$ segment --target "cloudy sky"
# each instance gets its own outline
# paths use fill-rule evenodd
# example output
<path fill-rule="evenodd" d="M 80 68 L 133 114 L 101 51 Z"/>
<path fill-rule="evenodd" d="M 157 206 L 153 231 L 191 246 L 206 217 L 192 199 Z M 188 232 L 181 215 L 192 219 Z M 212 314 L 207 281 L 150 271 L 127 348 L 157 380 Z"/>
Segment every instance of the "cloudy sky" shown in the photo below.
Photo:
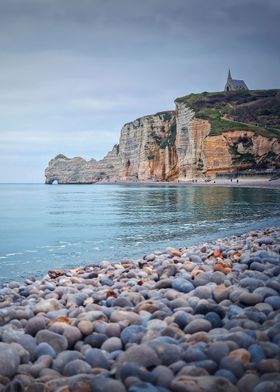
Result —
<path fill-rule="evenodd" d="M 0 0 L 0 182 L 44 182 L 43 172 L 49 160 L 60 152 L 70 157 L 77 156 L 102 158 L 118 140 L 121 127 L 124 123 L 143 115 L 174 108 L 174 98 L 194 92 L 223 90 L 228 68 L 231 67 L 233 77 L 244 79 L 251 89 L 280 88 L 280 0 L 78 0 Z"/>

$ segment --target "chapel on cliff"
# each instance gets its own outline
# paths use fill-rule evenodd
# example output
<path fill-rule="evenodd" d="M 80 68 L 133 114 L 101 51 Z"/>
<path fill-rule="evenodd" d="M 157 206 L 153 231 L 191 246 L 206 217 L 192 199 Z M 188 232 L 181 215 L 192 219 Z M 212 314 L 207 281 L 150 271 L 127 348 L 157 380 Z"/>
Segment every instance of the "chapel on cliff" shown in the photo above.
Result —
<path fill-rule="evenodd" d="M 248 90 L 248 88 L 244 80 L 232 79 L 231 73 L 230 69 L 229 69 L 227 81 L 225 86 L 224 91 L 230 92 L 231 91 Z"/>

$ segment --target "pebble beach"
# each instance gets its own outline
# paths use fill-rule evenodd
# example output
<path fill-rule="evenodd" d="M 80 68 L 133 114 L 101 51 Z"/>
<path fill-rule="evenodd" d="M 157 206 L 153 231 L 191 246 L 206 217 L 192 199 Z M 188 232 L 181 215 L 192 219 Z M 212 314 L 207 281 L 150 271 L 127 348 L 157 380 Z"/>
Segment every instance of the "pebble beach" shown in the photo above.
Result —
<path fill-rule="evenodd" d="M 40 279 L 28 278 L 23 282 L 12 281 L 0 287 L 0 391 L 35 392 L 169 392 L 280 392 L 280 228 L 269 228 L 181 249 L 169 248 L 146 255 L 140 260 L 127 260 L 116 263 L 103 262 L 69 270 L 53 270 Z"/>

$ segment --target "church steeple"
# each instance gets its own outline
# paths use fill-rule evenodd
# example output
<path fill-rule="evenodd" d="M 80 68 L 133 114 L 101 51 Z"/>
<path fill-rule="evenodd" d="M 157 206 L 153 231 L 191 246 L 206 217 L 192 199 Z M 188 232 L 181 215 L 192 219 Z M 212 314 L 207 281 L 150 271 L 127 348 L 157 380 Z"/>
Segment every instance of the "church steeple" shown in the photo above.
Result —
<path fill-rule="evenodd" d="M 228 76 L 228 80 L 232 80 L 232 78 L 230 69 L 229 67 Z"/>

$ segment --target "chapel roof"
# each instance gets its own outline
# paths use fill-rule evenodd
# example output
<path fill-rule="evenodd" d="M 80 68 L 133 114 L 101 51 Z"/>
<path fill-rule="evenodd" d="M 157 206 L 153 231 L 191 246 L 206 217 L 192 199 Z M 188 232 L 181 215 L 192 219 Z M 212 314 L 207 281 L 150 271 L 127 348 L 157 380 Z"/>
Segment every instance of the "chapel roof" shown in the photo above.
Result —
<path fill-rule="evenodd" d="M 236 87 L 248 88 L 247 87 L 245 83 L 244 80 L 231 79 L 233 80 L 231 81 L 233 86 Z"/>

